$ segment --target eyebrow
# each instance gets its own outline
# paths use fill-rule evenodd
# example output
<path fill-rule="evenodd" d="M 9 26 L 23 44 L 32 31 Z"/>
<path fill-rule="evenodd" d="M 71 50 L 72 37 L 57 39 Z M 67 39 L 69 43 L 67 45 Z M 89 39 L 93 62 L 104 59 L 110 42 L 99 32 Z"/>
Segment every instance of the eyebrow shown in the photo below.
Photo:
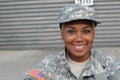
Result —
<path fill-rule="evenodd" d="M 88 25 L 83 28 L 93 28 L 95 26 Z"/>
<path fill-rule="evenodd" d="M 89 26 L 85 26 L 87 27 L 84 27 L 84 29 L 87 28 L 93 28 Z"/>
<path fill-rule="evenodd" d="M 75 28 L 71 26 L 70 26 L 66 26 L 66 28 Z"/>

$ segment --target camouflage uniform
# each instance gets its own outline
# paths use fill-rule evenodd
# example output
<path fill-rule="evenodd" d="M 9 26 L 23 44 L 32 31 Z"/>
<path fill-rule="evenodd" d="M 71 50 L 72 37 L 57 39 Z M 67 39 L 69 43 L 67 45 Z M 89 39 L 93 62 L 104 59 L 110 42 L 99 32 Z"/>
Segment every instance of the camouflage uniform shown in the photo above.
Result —
<path fill-rule="evenodd" d="M 62 51 L 56 55 L 51 55 L 47 57 L 43 60 L 40 63 L 36 68 L 41 70 L 45 72 L 48 76 L 47 80 L 120 80 L 120 76 L 119 78 L 120 72 L 120 61 L 115 58 L 114 56 L 105 54 L 104 52 L 96 50 L 91 50 L 91 55 L 90 60 L 86 65 L 78 79 L 74 74 L 73 76 L 73 74 L 70 70 L 70 68 L 67 62 L 67 58 L 64 51 Z M 27 74 L 23 80 L 37 80 L 33 78 L 28 75 Z"/>
<path fill-rule="evenodd" d="M 67 58 L 67 54 L 66 56 L 65 51 L 61 51 L 60 53 L 55 55 L 51 55 L 47 57 L 43 60 L 40 63 L 36 68 L 46 73 L 44 74 L 49 76 L 48 77 L 47 80 L 120 80 L 120 76 L 119 78 L 120 72 L 120 61 L 118 60 L 114 57 L 110 55 L 108 55 L 103 52 L 97 50 L 93 50 L 92 48 L 91 53 L 90 60 L 85 66 L 78 78 L 70 71 L 70 66 L 68 65 Z M 60 25 L 63 23 L 68 22 L 75 20 L 83 20 L 81 19 L 87 20 L 91 20 L 95 22 L 97 26 L 98 22 L 99 23 L 95 18 L 95 10 L 92 8 L 82 5 L 68 5 L 61 9 L 58 20 Z M 36 79 L 32 77 L 31 78 L 28 74 L 21 80 L 42 80 L 40 79 Z M 41 79 L 44 80 L 46 79 Z"/>

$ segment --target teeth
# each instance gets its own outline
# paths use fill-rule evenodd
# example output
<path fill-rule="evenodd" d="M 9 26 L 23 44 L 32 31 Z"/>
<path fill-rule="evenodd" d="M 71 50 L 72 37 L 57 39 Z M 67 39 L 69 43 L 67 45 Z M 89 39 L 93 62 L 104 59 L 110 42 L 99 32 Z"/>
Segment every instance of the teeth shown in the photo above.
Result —
<path fill-rule="evenodd" d="M 76 48 L 80 48 L 78 49 L 85 47 L 83 46 L 75 46 Z"/>

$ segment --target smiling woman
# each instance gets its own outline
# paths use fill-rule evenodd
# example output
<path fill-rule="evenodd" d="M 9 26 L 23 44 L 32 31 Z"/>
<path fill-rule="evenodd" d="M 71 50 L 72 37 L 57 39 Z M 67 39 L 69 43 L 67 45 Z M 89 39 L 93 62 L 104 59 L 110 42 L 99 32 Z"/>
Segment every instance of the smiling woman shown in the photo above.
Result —
<path fill-rule="evenodd" d="M 119 77 L 120 71 L 120 60 L 116 59 L 114 56 L 105 54 L 104 52 L 98 50 L 92 49 L 92 45 L 94 40 L 95 34 L 95 28 L 99 22 L 95 19 L 95 10 L 92 8 L 87 6 L 75 4 L 73 5 L 68 5 L 61 9 L 59 17 L 59 22 L 61 31 L 61 35 L 63 39 L 65 47 L 65 50 L 64 50 L 59 53 L 55 55 L 51 55 L 42 60 L 38 66 L 29 72 L 28 73 L 24 78 L 23 80 L 120 80 L 120 75 Z"/>
<path fill-rule="evenodd" d="M 66 24 L 67 23 L 62 24 L 64 25 L 61 31 L 61 34 L 64 41 L 64 43 L 67 49 L 65 50 L 68 50 L 68 53 L 71 59 L 78 62 L 82 62 L 88 59 L 90 54 L 90 50 L 92 47 L 93 40 L 94 40 L 95 33 L 94 29 L 95 31 L 94 27 L 95 29 L 94 25 L 96 25 L 92 23 L 94 23 L 93 21 L 81 20 L 76 20 L 78 21 L 73 21 Z"/>

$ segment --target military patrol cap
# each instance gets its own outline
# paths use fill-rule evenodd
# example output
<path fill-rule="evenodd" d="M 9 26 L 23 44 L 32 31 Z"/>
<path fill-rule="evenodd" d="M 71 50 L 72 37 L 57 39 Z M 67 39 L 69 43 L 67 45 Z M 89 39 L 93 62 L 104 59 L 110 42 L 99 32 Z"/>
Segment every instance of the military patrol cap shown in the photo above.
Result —
<path fill-rule="evenodd" d="M 101 22 L 98 22 L 95 18 L 95 10 L 91 7 L 85 5 L 77 4 L 71 4 L 73 5 L 68 5 L 64 7 L 60 10 L 59 17 L 58 18 L 59 24 L 68 22 L 76 20 L 89 20 L 94 21 L 96 25 Z"/>

